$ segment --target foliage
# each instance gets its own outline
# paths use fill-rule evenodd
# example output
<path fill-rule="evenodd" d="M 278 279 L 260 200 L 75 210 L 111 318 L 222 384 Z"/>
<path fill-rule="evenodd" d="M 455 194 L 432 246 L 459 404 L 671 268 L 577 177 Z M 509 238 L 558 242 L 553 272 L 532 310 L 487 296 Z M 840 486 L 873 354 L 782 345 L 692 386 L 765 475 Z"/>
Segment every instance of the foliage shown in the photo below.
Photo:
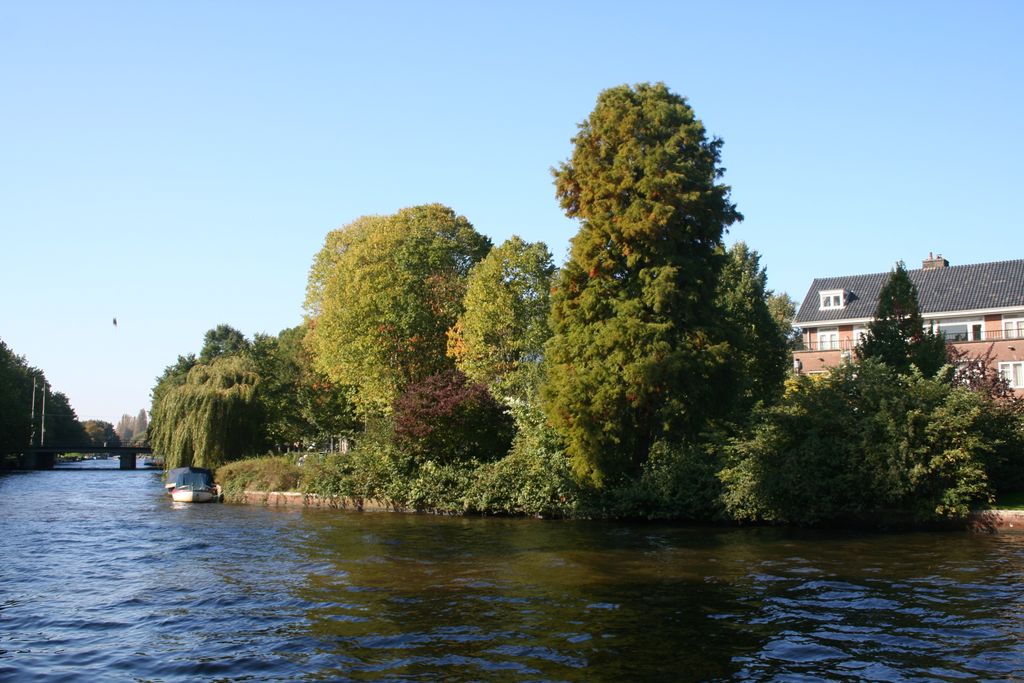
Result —
<path fill-rule="evenodd" d="M 336 385 L 354 388 L 353 399 L 362 416 L 388 413 L 395 398 L 411 383 L 452 367 L 453 361 L 446 356 L 447 332 L 461 315 L 466 278 L 471 267 L 487 253 L 491 243 L 465 219 L 444 206 L 435 204 L 406 208 L 393 215 L 364 217 L 329 235 L 311 270 L 306 301 L 310 344 L 316 368 Z"/>
<path fill-rule="evenodd" d="M 948 357 L 945 341 L 941 335 L 931 330 L 924 330 L 922 318 L 919 307 L 917 290 L 901 261 L 897 265 L 879 294 L 879 302 L 875 317 L 869 324 L 864 338 L 856 350 L 860 359 L 875 358 L 889 365 L 899 373 L 907 373 L 915 365 L 925 376 L 932 377 L 947 363 Z"/>
<path fill-rule="evenodd" d="M 950 380 L 952 384 L 970 390 L 981 398 L 986 406 L 984 418 L 992 449 L 986 461 L 986 465 L 990 480 L 997 493 L 1002 494 L 1013 491 L 1024 491 L 1024 399 L 1016 395 L 1006 378 L 1000 374 L 993 356 L 994 345 L 990 345 L 984 353 L 973 355 L 968 350 L 960 350 L 951 344 L 949 350 L 953 370 Z"/>
<path fill-rule="evenodd" d="M 148 431 L 151 440 L 151 434 L 167 430 L 159 423 L 160 417 L 154 413 L 153 408 L 162 402 L 165 395 L 170 391 L 185 384 L 189 371 L 199 362 L 193 353 L 185 355 L 179 355 L 175 363 L 166 367 L 161 375 L 157 378 L 151 393 L 152 398 Z"/>
<path fill-rule="evenodd" d="M 21 453 L 31 443 L 39 445 L 45 427 L 45 445 L 79 445 L 87 442 L 86 434 L 66 395 L 53 389 L 42 371 L 28 365 L 24 358 L 16 354 L 0 339 L 0 464 L 12 464 L 15 455 Z M 33 400 L 35 407 L 35 423 L 32 419 Z M 45 411 L 43 407 L 45 396 Z"/>
<path fill-rule="evenodd" d="M 742 242 L 738 242 L 725 253 L 726 258 L 718 282 L 717 303 L 721 311 L 721 333 L 733 349 L 727 370 L 731 376 L 725 379 L 731 388 L 729 400 L 733 405 L 733 416 L 742 422 L 758 402 L 774 402 L 781 394 L 783 381 L 789 366 L 789 355 L 786 336 L 787 328 L 780 325 L 768 305 L 767 273 L 760 265 L 760 255 Z"/>
<path fill-rule="evenodd" d="M 32 375 L 36 372 L 27 365 L 24 358 L 17 355 L 0 339 L 0 465 L 4 462 L 8 456 L 19 453 L 28 445 L 33 428 L 30 418 L 30 406 L 32 399 Z"/>
<path fill-rule="evenodd" d="M 393 410 L 395 442 L 398 447 L 414 456 L 420 462 L 448 463 L 472 460 L 495 460 L 507 454 L 512 438 L 512 421 L 484 385 L 470 381 L 463 373 L 453 370 L 430 376 L 408 386 L 405 392 L 396 399 Z"/>
<path fill-rule="evenodd" d="M 251 348 L 251 355 L 260 379 L 258 398 L 264 417 L 263 427 L 266 442 L 282 450 L 334 436 L 350 433 L 355 427 L 355 417 L 346 392 L 338 389 L 312 368 L 312 360 L 304 346 L 307 329 L 303 324 L 283 331 L 277 336 L 256 335 Z"/>
<path fill-rule="evenodd" d="M 491 252 L 469 272 L 464 303 L 464 312 L 449 334 L 448 352 L 455 358 L 459 369 L 474 381 L 485 384 L 498 399 L 511 395 L 522 395 L 536 374 L 534 367 L 541 362 L 544 344 L 550 336 L 547 321 L 551 284 L 555 271 L 550 252 L 542 242 L 528 243 L 514 235 Z"/>
<path fill-rule="evenodd" d="M 222 466 L 216 470 L 215 479 L 223 488 L 225 500 L 229 502 L 243 502 L 245 490 L 265 491 L 297 491 L 302 474 L 295 455 L 286 456 L 266 456 L 235 461 Z"/>
<path fill-rule="evenodd" d="M 999 373 L 994 353 L 994 344 L 990 344 L 982 354 L 973 354 L 965 349 L 961 350 L 951 344 L 949 348 L 949 359 L 953 369 L 950 381 L 955 385 L 969 389 L 991 400 L 1006 403 L 1008 409 L 1014 412 L 1024 412 L 1024 399 L 1016 395 L 1008 380 Z"/>
<path fill-rule="evenodd" d="M 84 444 L 88 441 L 85 431 L 67 397 L 63 392 L 53 391 L 48 382 L 42 378 L 46 386 L 45 433 L 45 445 L 51 446 L 76 445 Z M 40 409 L 37 402 L 37 415 Z"/>
<path fill-rule="evenodd" d="M 329 454 L 320 459 L 305 464 L 301 485 L 303 491 L 327 497 L 361 499 L 374 498 L 389 501 L 403 501 L 407 498 L 404 492 L 414 470 L 414 466 L 410 458 L 404 456 L 385 440 L 364 439 L 360 441 L 354 449 L 344 454 Z"/>
<path fill-rule="evenodd" d="M 197 364 L 189 372 L 184 384 L 168 389 L 153 406 L 150 439 L 155 452 L 165 455 L 165 467 L 195 466 L 212 468 L 260 450 L 259 441 L 261 414 L 256 398 L 257 377 L 251 359 L 238 356 L 224 356 L 207 364 Z"/>
<path fill-rule="evenodd" d="M 81 423 L 87 438 L 87 442 L 95 446 L 101 447 L 105 446 L 116 447 L 122 445 L 121 439 L 115 431 L 113 424 L 105 421 L 95 420 L 87 420 Z"/>
<path fill-rule="evenodd" d="M 503 459 L 481 465 L 477 470 L 473 485 L 467 495 L 469 508 L 480 512 L 551 517 L 560 517 L 574 515 L 583 491 L 574 476 L 560 436 L 548 424 L 545 416 L 538 406 L 536 394 L 529 391 L 526 396 L 509 399 L 509 411 L 515 423 L 515 435 L 510 452 Z"/>
<path fill-rule="evenodd" d="M 639 471 L 653 442 L 671 435 L 679 439 L 699 433 L 716 407 L 715 393 L 723 386 L 710 380 L 727 361 L 728 344 L 715 340 L 710 331 L 716 316 L 714 297 L 722 257 L 720 250 L 723 229 L 741 217 L 729 200 L 729 187 L 718 182 L 721 140 L 708 138 L 685 99 L 669 92 L 663 84 L 611 88 L 600 94 L 595 108 L 574 138 L 573 156 L 554 172 L 558 198 L 569 217 L 581 220 L 580 228 L 552 295 L 551 338 L 546 347 L 548 378 L 545 391 L 545 409 L 564 437 L 575 471 L 598 486 Z"/>
<path fill-rule="evenodd" d="M 140 409 L 139 413 L 134 417 L 127 414 L 123 414 L 119 421 L 115 430 L 120 439 L 121 443 L 128 445 L 142 445 L 146 443 L 148 424 L 148 417 L 145 409 Z"/>
<path fill-rule="evenodd" d="M 42 371 L 28 365 L 24 358 L 16 354 L 0 339 L 0 464 L 11 464 L 12 456 L 22 452 L 31 442 L 38 446 L 45 427 L 45 445 L 79 445 L 87 442 L 86 434 L 66 395 L 58 391 L 54 391 Z M 35 423 L 32 419 L 33 400 L 35 407 Z"/>
<path fill-rule="evenodd" d="M 240 331 L 226 324 L 221 324 L 205 333 L 204 343 L 199 356 L 199 363 L 208 364 L 220 357 L 238 355 L 249 352 L 251 348 L 250 343 Z"/>
<path fill-rule="evenodd" d="M 795 387 L 780 404 L 767 410 L 749 437 L 738 439 L 729 448 L 729 464 L 720 474 L 725 487 L 723 498 L 727 512 L 736 520 L 760 520 L 806 524 L 844 522 L 879 522 L 907 518 L 918 521 L 964 517 L 972 505 L 987 500 L 989 493 L 984 463 L 992 449 L 993 437 L 986 419 L 986 403 L 976 394 L 915 372 L 901 376 L 885 364 L 868 358 L 859 365 L 844 364 L 817 382 L 802 377 L 794 381 Z"/>
<path fill-rule="evenodd" d="M 800 329 L 792 327 L 796 312 L 796 303 L 788 294 L 784 293 L 769 293 L 766 302 L 770 314 L 784 335 L 789 349 L 793 349 L 801 337 Z"/>
<path fill-rule="evenodd" d="M 664 519 L 679 519 L 693 521 L 719 520 L 724 514 L 721 507 L 722 486 L 719 478 L 721 445 L 706 435 L 699 441 L 687 444 L 674 444 L 666 440 L 656 442 L 638 477 L 622 482 L 616 486 L 588 492 L 581 504 L 581 513 L 593 517 Z"/>

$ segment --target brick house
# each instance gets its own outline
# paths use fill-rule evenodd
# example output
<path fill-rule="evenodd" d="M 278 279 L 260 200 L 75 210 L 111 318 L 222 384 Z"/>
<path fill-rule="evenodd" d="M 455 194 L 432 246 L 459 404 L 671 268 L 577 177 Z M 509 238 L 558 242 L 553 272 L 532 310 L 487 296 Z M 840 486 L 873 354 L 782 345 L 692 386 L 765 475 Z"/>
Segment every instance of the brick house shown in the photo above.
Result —
<path fill-rule="evenodd" d="M 953 266 L 941 256 L 928 256 L 920 269 L 907 271 L 917 289 L 920 309 L 926 326 L 943 334 L 950 343 L 974 356 L 982 355 L 991 347 L 993 361 L 1018 393 L 1024 393 L 1024 259 L 1009 261 Z M 802 329 L 802 340 L 794 354 L 794 370 L 810 374 L 821 372 L 849 358 L 876 311 L 880 292 L 891 273 L 818 278 L 813 281 L 794 319 L 794 325 Z"/>

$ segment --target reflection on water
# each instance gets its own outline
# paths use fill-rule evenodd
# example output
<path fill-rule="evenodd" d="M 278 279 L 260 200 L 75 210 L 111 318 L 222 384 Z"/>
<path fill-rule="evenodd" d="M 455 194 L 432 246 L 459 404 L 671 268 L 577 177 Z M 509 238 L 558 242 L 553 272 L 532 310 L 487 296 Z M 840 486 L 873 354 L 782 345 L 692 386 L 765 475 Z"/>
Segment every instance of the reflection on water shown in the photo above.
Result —
<path fill-rule="evenodd" d="M 660 679 L 1004 680 L 1023 676 L 1024 536 L 945 533 L 882 535 L 418 516 L 267 509 L 225 505 L 173 506 L 154 472 L 109 471 L 15 473 L 0 477 L 0 510 L 7 550 L 0 574 L 0 679 L 91 680 L 585 680 Z"/>

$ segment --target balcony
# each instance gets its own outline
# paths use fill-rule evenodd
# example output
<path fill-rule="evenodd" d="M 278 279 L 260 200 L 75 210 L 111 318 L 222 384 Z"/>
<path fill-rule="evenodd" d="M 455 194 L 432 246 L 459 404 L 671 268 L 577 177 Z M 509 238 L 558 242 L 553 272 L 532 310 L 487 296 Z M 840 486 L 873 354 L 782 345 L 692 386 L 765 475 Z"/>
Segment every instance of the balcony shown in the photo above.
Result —
<path fill-rule="evenodd" d="M 809 344 L 804 343 L 802 340 L 798 340 L 795 345 L 793 350 L 798 352 L 803 351 L 851 351 L 856 348 L 857 344 L 854 340 L 847 339 L 841 340 L 819 340 Z"/>
<path fill-rule="evenodd" d="M 1024 329 L 1020 329 L 1006 330 L 1000 329 L 998 330 L 989 330 L 983 331 L 981 339 L 969 339 L 968 333 L 964 332 L 958 332 L 954 333 L 946 332 L 941 332 L 947 342 L 956 343 L 986 342 L 1016 340 L 1024 340 Z"/>
<path fill-rule="evenodd" d="M 1010 330 L 985 330 L 981 339 L 969 339 L 969 332 L 941 332 L 942 335 L 948 343 L 977 343 L 1018 340 L 1024 341 L 1024 329 L 1014 329 Z M 802 340 L 798 340 L 793 348 L 794 352 L 828 351 L 853 351 L 859 343 L 852 339 L 824 339 L 808 344 Z"/>

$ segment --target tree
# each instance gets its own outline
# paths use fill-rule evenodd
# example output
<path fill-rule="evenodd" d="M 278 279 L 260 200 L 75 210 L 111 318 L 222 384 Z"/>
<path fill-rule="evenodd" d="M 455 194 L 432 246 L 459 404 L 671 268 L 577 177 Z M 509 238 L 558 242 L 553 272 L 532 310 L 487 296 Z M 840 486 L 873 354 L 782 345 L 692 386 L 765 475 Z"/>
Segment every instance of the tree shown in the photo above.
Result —
<path fill-rule="evenodd" d="M 89 443 L 95 446 L 100 447 L 106 446 L 111 447 L 116 447 L 121 445 L 121 440 L 115 432 L 113 424 L 105 421 L 97 420 L 87 420 L 81 423 Z"/>
<path fill-rule="evenodd" d="M 983 396 L 916 371 L 900 375 L 890 366 L 870 358 L 857 365 L 844 364 L 820 379 L 798 377 L 782 402 L 768 409 L 750 435 L 733 441 L 731 463 L 720 473 L 726 489 L 724 500 L 729 513 L 736 519 L 798 523 L 849 522 L 895 523 L 902 513 L 915 521 L 965 517 L 974 504 L 988 501 L 990 481 L 985 469 L 997 440 Z"/>
<path fill-rule="evenodd" d="M 550 335 L 547 320 L 552 279 L 555 272 L 550 253 L 542 242 L 528 243 L 515 236 L 493 249 L 469 274 L 464 302 L 464 312 L 449 334 L 449 354 L 455 358 L 459 369 L 475 382 L 486 384 L 496 397 L 511 395 L 522 396 L 543 356 L 543 347 Z"/>
<path fill-rule="evenodd" d="M 150 427 L 150 441 L 155 452 L 164 455 L 166 468 L 189 466 L 214 468 L 229 461 L 258 452 L 261 447 L 260 436 L 261 411 L 256 399 L 257 377 L 251 359 L 243 356 L 223 356 L 208 364 L 197 364 L 189 371 L 184 383 L 169 388 L 154 402 Z"/>
<path fill-rule="evenodd" d="M 469 460 L 496 460 L 505 455 L 511 445 L 513 433 L 512 420 L 482 384 L 473 382 L 458 370 L 452 370 L 428 377 L 409 386 L 396 401 L 393 414 L 396 442 L 420 461 L 428 460 L 441 464 Z"/>
<path fill-rule="evenodd" d="M 0 460 L 22 452 L 31 442 L 38 446 L 45 428 L 45 445 L 57 446 L 66 445 L 80 445 L 87 442 L 85 431 L 66 395 L 53 389 L 42 371 L 27 364 L 24 358 L 16 355 L 0 339 Z M 35 406 L 35 421 L 31 419 L 33 401 Z M 45 412 L 42 407 L 45 399 Z"/>
<path fill-rule="evenodd" d="M 129 415 L 126 413 L 121 416 L 115 429 L 120 441 L 126 444 L 132 443 L 135 433 L 135 420 Z"/>
<path fill-rule="evenodd" d="M 79 445 L 89 442 L 85 431 L 69 401 L 68 397 L 62 392 L 53 390 L 46 381 L 46 414 L 45 418 L 46 430 L 46 444 L 55 446 L 70 445 Z"/>
<path fill-rule="evenodd" d="M 786 332 L 792 328 L 779 322 L 769 307 L 770 292 L 767 287 L 767 274 L 760 264 L 760 255 L 742 242 L 738 242 L 726 252 L 726 258 L 718 283 L 717 301 L 722 310 L 722 332 L 733 350 L 732 361 L 726 366 L 731 377 L 726 379 L 732 387 L 731 396 L 736 416 L 743 421 L 758 402 L 769 403 L 780 397 L 789 359 Z"/>
<path fill-rule="evenodd" d="M 447 332 L 461 313 L 467 275 L 474 264 L 486 255 L 491 245 L 465 218 L 438 204 L 404 208 L 394 215 L 364 217 L 329 235 L 312 268 L 307 293 L 306 312 L 309 323 L 308 339 L 316 368 L 335 384 L 354 387 L 353 398 L 362 416 L 389 413 L 393 400 L 411 383 L 452 367 L 454 362 L 446 356 Z"/>
<path fill-rule="evenodd" d="M 788 347 L 792 349 L 801 336 L 799 328 L 794 328 L 792 323 L 796 313 L 796 302 L 786 293 L 777 293 L 769 292 L 767 300 L 767 304 L 770 314 L 784 334 Z"/>
<path fill-rule="evenodd" d="M 948 354 L 943 336 L 931 330 L 924 330 L 923 321 L 919 308 L 917 288 L 911 280 L 902 261 L 900 260 L 879 293 L 879 302 L 874 319 L 868 325 L 867 332 L 856 350 L 859 359 L 876 358 L 902 374 L 909 373 L 911 366 L 915 366 L 926 376 L 932 377 L 948 362 Z"/>
<path fill-rule="evenodd" d="M 135 419 L 134 428 L 133 443 L 138 444 L 144 443 L 147 437 L 148 423 L 148 417 L 145 409 L 141 409 Z"/>
<path fill-rule="evenodd" d="M 580 219 L 580 228 L 552 295 L 551 338 L 546 347 L 548 378 L 544 392 L 546 412 L 565 438 L 576 472 L 597 485 L 638 471 L 653 443 L 661 437 L 685 438 L 699 433 L 716 405 L 711 377 L 728 359 L 728 344 L 715 340 L 711 332 L 717 308 L 714 302 L 718 274 L 722 264 L 721 239 L 726 226 L 742 218 L 729 200 L 730 188 L 718 182 L 721 140 L 708 137 L 685 99 L 670 92 L 662 83 L 610 88 L 599 95 L 596 107 L 575 136 L 572 158 L 554 171 L 557 196 L 568 217 Z"/>
<path fill-rule="evenodd" d="M 16 354 L 0 339 L 0 464 L 7 456 L 22 452 L 29 442 L 33 427 L 30 417 L 32 397 L 32 371 L 23 358 Z"/>
<path fill-rule="evenodd" d="M 235 355 L 250 351 L 250 344 L 242 333 L 229 325 L 222 324 L 206 332 L 204 339 L 204 343 L 199 356 L 199 363 L 209 363 L 220 356 Z"/>
<path fill-rule="evenodd" d="M 161 375 L 157 378 L 154 387 L 151 392 L 152 401 L 151 406 L 149 430 L 150 435 L 163 429 L 159 422 L 159 416 L 155 414 L 155 407 L 160 403 L 168 392 L 185 384 L 189 371 L 199 363 L 194 353 L 186 355 L 179 355 L 175 363 L 166 367 Z M 129 441 L 122 426 L 130 428 L 129 416 L 124 415 L 118 425 L 117 430 L 124 442 Z"/>
<path fill-rule="evenodd" d="M 320 440 L 350 431 L 355 427 L 354 414 L 346 392 L 338 389 L 312 368 L 312 360 L 303 343 L 308 330 L 303 324 L 283 331 L 276 337 L 257 334 L 252 345 L 252 355 L 260 381 L 258 396 L 264 417 L 263 425 L 267 443 L 288 449 L 293 444 Z"/>

